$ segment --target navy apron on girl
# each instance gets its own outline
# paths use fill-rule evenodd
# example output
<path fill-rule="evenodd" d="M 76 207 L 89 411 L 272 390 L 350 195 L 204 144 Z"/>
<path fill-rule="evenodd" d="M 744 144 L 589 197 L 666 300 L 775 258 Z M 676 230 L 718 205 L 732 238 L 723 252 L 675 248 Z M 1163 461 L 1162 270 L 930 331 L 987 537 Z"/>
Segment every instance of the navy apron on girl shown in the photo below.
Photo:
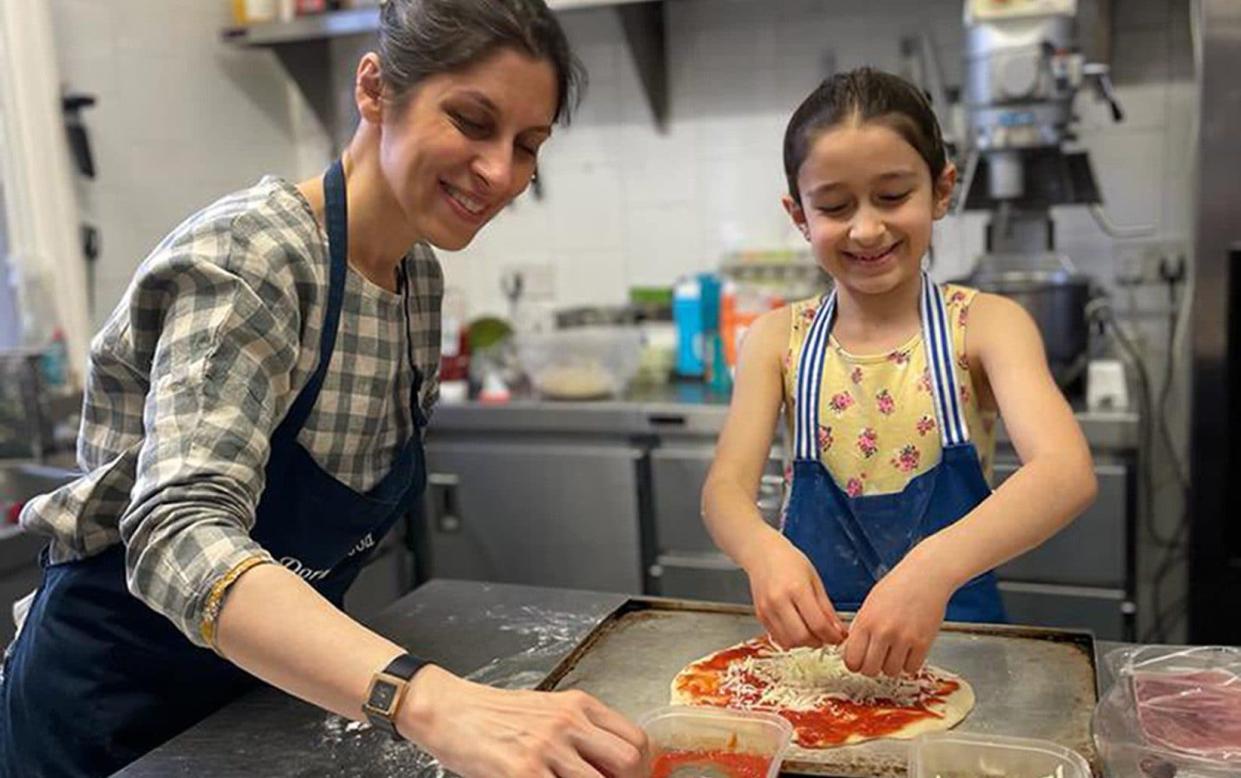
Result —
<path fill-rule="evenodd" d="M 126 587 L 123 545 L 119 544 L 87 559 L 46 566 L 41 585 L 6 664 L 0 691 L 0 777 L 108 775 L 260 683 L 208 649 L 195 646 L 166 619 L 130 594 Z M 422 494 L 426 478 L 421 437 L 424 420 L 417 402 L 421 379 L 416 368 L 409 400 L 415 430 L 385 477 L 365 494 L 351 489 L 321 468 L 296 440 L 318 397 L 334 348 L 347 275 L 347 219 L 343 168 L 339 160 L 323 176 L 330 255 L 330 284 L 317 368 L 273 434 L 264 491 L 258 505 L 252 536 L 281 563 L 300 575 L 338 607 L 370 551 Z M 409 280 L 404 276 L 407 338 Z"/>
<path fill-rule="evenodd" d="M 795 402 L 793 479 L 783 526 L 783 534 L 808 557 L 816 569 L 834 606 L 839 610 L 858 611 L 873 586 L 921 540 L 956 522 L 991 494 L 976 451 L 970 440 L 957 386 L 948 316 L 941 291 L 923 272 L 920 307 L 923 341 L 932 378 L 934 409 L 941 433 L 942 457 L 937 465 L 912 479 L 901 492 L 853 497 L 838 485 L 821 462 L 814 432 L 818 429 L 823 364 L 836 308 L 836 292 L 828 294 L 811 324 L 799 356 Z M 969 581 L 950 598 L 945 618 L 952 621 L 999 622 L 1007 621 L 993 572 L 987 572 Z"/>

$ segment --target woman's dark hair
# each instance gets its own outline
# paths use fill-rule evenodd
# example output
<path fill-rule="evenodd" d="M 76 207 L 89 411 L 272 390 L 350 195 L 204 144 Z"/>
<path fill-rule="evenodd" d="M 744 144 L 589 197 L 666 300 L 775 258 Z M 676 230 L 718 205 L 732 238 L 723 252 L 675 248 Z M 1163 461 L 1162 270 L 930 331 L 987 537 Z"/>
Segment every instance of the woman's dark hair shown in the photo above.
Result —
<path fill-rule="evenodd" d="M 566 124 L 586 82 L 585 70 L 574 54 L 558 21 L 543 0 L 385 0 L 381 8 L 378 52 L 383 80 L 400 101 L 422 80 L 432 75 L 464 69 L 504 47 L 510 47 L 535 58 L 547 60 L 555 70 L 559 93 L 554 119 Z"/>
<path fill-rule="evenodd" d="M 818 86 L 799 106 L 788 123 L 784 139 L 783 160 L 790 196 L 800 203 L 800 193 L 797 181 L 799 171 L 815 140 L 824 132 L 848 121 L 882 123 L 900 135 L 919 153 L 930 169 L 932 185 L 937 182 L 947 163 L 945 147 L 938 122 L 928 100 L 918 88 L 904 79 L 889 73 L 864 67 L 834 75 Z"/>

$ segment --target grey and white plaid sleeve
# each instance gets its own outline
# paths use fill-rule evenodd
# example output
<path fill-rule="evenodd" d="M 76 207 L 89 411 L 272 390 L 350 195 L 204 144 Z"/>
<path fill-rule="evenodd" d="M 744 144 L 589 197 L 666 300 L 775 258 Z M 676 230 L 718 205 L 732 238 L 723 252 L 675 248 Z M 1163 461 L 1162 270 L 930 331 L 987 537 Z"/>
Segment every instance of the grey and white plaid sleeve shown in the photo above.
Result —
<path fill-rule="evenodd" d="M 286 410 L 292 372 L 298 360 L 302 318 L 294 261 L 277 239 L 236 230 L 209 232 L 164 255 L 159 265 L 145 272 L 131 291 L 131 317 L 158 333 L 150 367 L 150 386 L 144 406 L 144 432 L 130 504 L 118 523 L 126 549 L 128 587 L 138 598 L 173 622 L 193 643 L 211 646 L 222 586 L 253 564 L 272 559 L 249 535 L 262 489 L 271 433 Z M 205 255 L 226 258 L 203 262 L 197 248 Z M 196 241 L 216 241 L 212 246 L 196 246 Z"/>

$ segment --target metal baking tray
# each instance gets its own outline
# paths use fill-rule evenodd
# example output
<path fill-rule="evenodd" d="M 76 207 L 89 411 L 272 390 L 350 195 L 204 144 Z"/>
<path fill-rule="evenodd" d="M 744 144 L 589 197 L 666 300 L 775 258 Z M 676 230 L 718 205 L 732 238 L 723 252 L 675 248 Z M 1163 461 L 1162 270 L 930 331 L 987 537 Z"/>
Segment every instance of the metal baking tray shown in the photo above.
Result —
<path fill-rule="evenodd" d="M 947 623 L 930 653 L 929 662 L 964 677 L 976 692 L 976 706 L 955 731 L 1038 738 L 1052 741 L 1078 752 L 1090 763 L 1094 777 L 1104 775 L 1090 735 L 1090 719 L 1097 701 L 1094 641 L 1091 633 L 1027 627 Z M 632 719 L 669 703 L 671 681 L 686 664 L 712 652 L 764 633 L 750 607 L 652 598 L 632 598 L 610 614 L 567 655 L 537 688 L 544 690 L 583 689 Z M 785 759 L 782 774 L 847 777 L 906 776 L 909 741 L 877 740 L 850 746 L 820 750 L 793 749 Z"/>

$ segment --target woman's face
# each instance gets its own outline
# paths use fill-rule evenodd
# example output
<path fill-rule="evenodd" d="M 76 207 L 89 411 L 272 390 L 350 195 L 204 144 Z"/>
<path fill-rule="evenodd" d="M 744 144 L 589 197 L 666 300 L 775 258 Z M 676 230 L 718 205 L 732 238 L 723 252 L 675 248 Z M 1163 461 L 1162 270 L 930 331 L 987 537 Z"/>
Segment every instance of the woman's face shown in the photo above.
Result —
<path fill-rule="evenodd" d="M 785 207 L 808 239 L 819 264 L 841 285 L 858 294 L 881 294 L 899 287 L 920 273 L 921 261 L 930 244 L 933 221 L 946 213 L 956 172 L 949 164 L 933 188 L 928 165 L 913 146 L 892 129 L 881 124 L 848 122 L 822 133 L 813 144 L 798 173 L 801 203 L 785 197 Z"/>
<path fill-rule="evenodd" d="M 502 48 L 462 71 L 432 75 L 415 86 L 397 113 L 384 116 L 379 152 L 380 166 L 390 188 L 416 235 L 441 249 L 458 250 L 469 244 L 478 230 L 527 187 L 536 169 L 538 150 L 551 134 L 559 94 L 553 65 L 509 48 Z"/>

